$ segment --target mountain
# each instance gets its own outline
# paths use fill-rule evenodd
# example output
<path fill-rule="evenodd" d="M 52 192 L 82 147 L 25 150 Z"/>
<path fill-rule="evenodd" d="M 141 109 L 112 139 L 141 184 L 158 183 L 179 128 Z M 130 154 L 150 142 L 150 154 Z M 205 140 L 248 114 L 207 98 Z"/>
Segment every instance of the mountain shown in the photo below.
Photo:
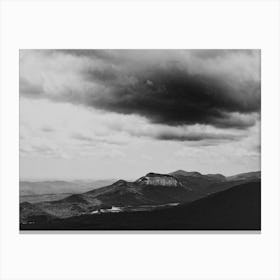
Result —
<path fill-rule="evenodd" d="M 259 171 L 255 171 L 257 172 L 251 172 L 238 174 L 233 176 L 230 176 L 226 178 L 228 181 L 232 181 L 249 180 L 260 180 L 261 178 L 261 172 Z"/>
<path fill-rule="evenodd" d="M 178 176 L 178 177 L 181 176 L 195 178 L 205 178 L 212 179 L 216 181 L 225 181 L 226 179 L 226 177 L 224 175 L 220 174 L 208 174 L 204 175 L 198 172 L 194 171 L 189 172 L 182 170 L 178 170 L 176 171 L 168 174 L 175 176 L 175 177 Z"/>
<path fill-rule="evenodd" d="M 211 193 L 210 188 L 212 185 L 226 181 L 226 177 L 220 174 L 210 174 L 204 175 L 198 172 L 189 172 L 181 170 L 177 170 L 177 171 L 170 173 L 169 174 L 177 178 L 184 186 L 188 186 L 190 190 L 191 190 L 201 195 L 207 194 Z"/>
<path fill-rule="evenodd" d="M 102 187 L 93 189 L 80 193 L 75 193 L 61 199 L 50 201 L 43 201 L 35 203 L 21 203 L 21 223 L 26 224 L 41 223 L 41 220 L 51 221 L 49 220 L 64 219 L 93 215 L 94 214 L 118 212 L 144 212 L 155 211 L 158 209 L 174 207 L 177 208 L 181 205 L 189 204 L 219 192 L 234 188 L 239 185 L 249 182 L 260 182 L 260 179 L 252 180 L 252 176 L 242 174 L 238 177 L 228 179 L 222 175 L 218 174 L 210 174 L 204 175 L 198 172 L 188 172 L 181 170 L 168 174 L 149 173 L 133 182 L 129 182 L 124 180 L 119 180 L 112 184 Z"/>
<path fill-rule="evenodd" d="M 50 194 L 32 195 L 20 195 L 20 202 L 25 202 L 34 203 L 46 201 L 54 201 L 62 199 L 66 197 L 67 197 L 73 193 L 53 193 L 55 194 Z"/>
<path fill-rule="evenodd" d="M 107 213 L 96 215 L 88 215 L 76 216 L 61 220 L 56 218 L 49 223 L 39 223 L 35 225 L 21 225 L 21 229 L 66 229 L 71 230 L 80 229 L 119 230 L 261 230 L 261 187 L 260 182 L 246 182 L 231 188 L 208 196 L 190 203 L 185 203 L 175 207 L 169 207 L 152 211 L 123 212 L 117 213 Z"/>
<path fill-rule="evenodd" d="M 151 173 L 149 173 L 134 182 L 128 182 L 124 180 L 120 180 L 109 186 L 99 188 L 80 194 L 73 194 L 63 199 L 55 201 L 48 201 L 36 203 L 34 205 L 43 211 L 58 218 L 65 218 L 77 215 L 87 214 L 102 209 L 109 209 L 113 207 L 121 207 L 126 209 L 143 205 L 148 205 L 153 206 L 172 203 L 190 202 L 197 198 L 197 194 L 193 192 L 186 187 L 184 187 L 178 179 L 170 175 Z"/>

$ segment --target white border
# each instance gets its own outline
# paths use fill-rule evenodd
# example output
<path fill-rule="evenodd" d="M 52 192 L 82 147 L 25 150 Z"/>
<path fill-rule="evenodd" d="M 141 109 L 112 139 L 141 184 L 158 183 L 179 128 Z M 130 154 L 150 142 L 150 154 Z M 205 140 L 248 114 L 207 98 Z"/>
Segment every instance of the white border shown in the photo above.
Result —
<path fill-rule="evenodd" d="M 279 60 L 279 1 L 151 1 L 134 2 L 98 1 L 20 1 L 1 1 L 1 177 L 0 210 L 1 208 L 0 279 L 189 279 L 279 279 L 279 221 L 279 146 L 280 140 Z M 225 234 L 211 233 L 199 234 L 191 232 L 184 234 L 20 234 L 18 228 L 18 52 L 19 48 L 257 48 L 262 50 L 262 234 L 229 233 Z"/>

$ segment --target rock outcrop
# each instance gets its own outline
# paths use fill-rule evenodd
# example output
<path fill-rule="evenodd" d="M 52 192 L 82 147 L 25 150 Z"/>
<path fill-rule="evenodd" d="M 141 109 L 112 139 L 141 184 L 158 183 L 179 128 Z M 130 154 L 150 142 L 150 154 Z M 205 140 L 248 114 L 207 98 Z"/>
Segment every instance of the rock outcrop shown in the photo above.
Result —
<path fill-rule="evenodd" d="M 148 173 L 147 175 L 140 178 L 136 181 L 136 183 L 142 185 L 161 186 L 168 186 L 177 187 L 181 186 L 181 184 L 178 179 L 170 175 L 153 173 Z"/>

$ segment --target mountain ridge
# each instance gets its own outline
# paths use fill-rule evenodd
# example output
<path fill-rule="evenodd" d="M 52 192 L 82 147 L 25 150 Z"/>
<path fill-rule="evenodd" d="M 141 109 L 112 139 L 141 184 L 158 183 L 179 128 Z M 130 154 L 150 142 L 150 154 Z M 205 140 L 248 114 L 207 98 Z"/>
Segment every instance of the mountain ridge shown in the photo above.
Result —
<path fill-rule="evenodd" d="M 137 209 L 145 206 L 148 210 L 154 209 L 163 205 L 189 203 L 214 193 L 236 186 L 242 181 L 251 180 L 254 174 L 258 179 L 258 173 L 248 174 L 244 177 L 243 173 L 238 177 L 233 177 L 238 179 L 225 180 L 225 177 L 219 174 L 202 175 L 200 172 L 188 172 L 181 170 L 172 173 L 176 175 L 162 174 L 151 172 L 132 182 L 122 180 L 118 180 L 110 185 L 97 188 L 81 193 L 73 194 L 59 200 L 38 202 L 33 204 L 21 204 L 21 221 L 28 224 L 28 216 L 34 217 L 39 216 L 41 219 L 45 214 L 47 220 L 54 217 L 63 219 L 75 216 L 83 215 L 105 210 L 110 212 L 110 209 L 121 209 L 121 211 L 131 211 L 131 209 Z"/>

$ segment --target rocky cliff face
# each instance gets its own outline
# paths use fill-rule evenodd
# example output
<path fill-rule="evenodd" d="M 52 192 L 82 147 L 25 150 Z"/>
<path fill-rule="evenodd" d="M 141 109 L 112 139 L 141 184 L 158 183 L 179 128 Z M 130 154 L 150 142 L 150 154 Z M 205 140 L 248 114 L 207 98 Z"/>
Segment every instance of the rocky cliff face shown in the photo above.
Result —
<path fill-rule="evenodd" d="M 147 175 L 140 178 L 136 181 L 136 183 L 142 185 L 161 186 L 172 186 L 176 187 L 181 186 L 181 183 L 174 177 L 169 175 L 153 173 L 148 173 Z"/>

